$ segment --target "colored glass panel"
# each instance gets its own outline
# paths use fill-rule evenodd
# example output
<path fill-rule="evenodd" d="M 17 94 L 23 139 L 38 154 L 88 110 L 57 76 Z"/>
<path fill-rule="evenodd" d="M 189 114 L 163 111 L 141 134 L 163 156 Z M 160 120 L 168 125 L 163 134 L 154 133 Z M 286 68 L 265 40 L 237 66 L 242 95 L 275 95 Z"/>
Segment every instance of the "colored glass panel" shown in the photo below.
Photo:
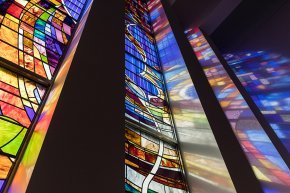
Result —
<path fill-rule="evenodd" d="M 67 10 L 68 14 L 76 20 L 78 20 L 81 14 L 83 9 L 85 6 L 86 0 L 62 0 L 64 1 L 59 0 L 57 1 L 60 1 L 58 2 L 63 4 L 65 9 Z"/>
<path fill-rule="evenodd" d="M 47 79 L 51 79 L 55 73 L 56 68 L 60 65 L 61 60 L 65 52 L 76 26 L 77 20 L 84 6 L 84 0 L 80 1 L 72 0 L 61 1 L 45 0 L 32 0 L 28 1 L 24 0 L 9 0 L 0 2 L 0 48 L 1 46 L 0 57 Z"/>
<path fill-rule="evenodd" d="M 126 44 L 125 65 L 126 100 L 125 99 L 126 109 L 126 116 L 139 123 L 147 127 L 162 133 L 172 138 L 175 138 L 173 131 L 171 118 L 168 105 L 164 91 L 165 90 L 162 76 L 160 72 L 159 63 L 153 37 L 135 24 L 128 20 L 127 19 L 125 29 L 126 29 L 125 40 Z"/>
<path fill-rule="evenodd" d="M 269 192 L 274 191 L 283 193 L 289 192 L 290 176 L 290 172 L 287 166 L 263 129 L 246 102 L 229 76 L 212 49 L 199 29 L 190 29 L 185 32 L 197 58 L 204 71 L 213 90 L 231 125 L 233 130 L 243 149 L 251 165 L 256 176 L 260 181 L 265 192 Z"/>
<path fill-rule="evenodd" d="M 45 93 L 45 88 L 39 85 L 34 82 L 27 79 L 1 67 L 0 68 L 0 135 L 0 180 L 3 180 L 3 184 L 7 178 L 9 173 L 18 157 L 17 156 L 19 152 L 27 134 L 31 129 L 31 125 L 35 118 L 42 100 Z"/>
<path fill-rule="evenodd" d="M 180 164 L 178 152 L 173 146 L 149 135 L 134 129 L 130 128 L 126 128 L 125 131 L 125 165 L 125 188 L 126 192 L 161 192 L 165 193 L 176 192 L 185 192 L 186 186 L 184 183 L 181 165 Z"/>
<path fill-rule="evenodd" d="M 289 118 L 290 112 L 290 94 L 289 90 L 290 76 L 290 70 L 289 68 L 290 58 L 277 54 L 264 51 L 251 51 L 247 52 L 241 52 L 230 54 L 225 54 L 224 57 L 252 98 L 261 111 L 288 151 L 290 154 L 290 122 Z"/>
<path fill-rule="evenodd" d="M 139 4 L 133 0 L 125 0 L 125 13 L 127 18 L 134 22 L 134 23 L 139 25 L 144 29 L 149 32 L 151 32 L 151 29 L 149 16 L 146 10 L 144 10 L 144 8 L 139 5 L 141 4 Z"/>
<path fill-rule="evenodd" d="M 46 94 L 48 95 L 46 101 L 43 102 L 43 108 L 40 114 L 39 118 L 36 123 L 32 134 L 28 141 L 27 146 L 20 161 L 14 176 L 9 185 L 8 189 L 8 193 L 25 193 L 36 163 L 49 126 L 60 95 L 67 75 L 77 47 L 79 41 L 87 19 L 92 2 L 91 0 L 88 0 L 84 9 L 84 13 L 80 20 L 78 27 L 70 45 L 58 72 L 55 79 L 55 83 L 51 87 L 50 92 Z M 1 186 L 1 180 L 0 183 Z"/>
<path fill-rule="evenodd" d="M 0 55 L 1 65 L 5 63 L 7 68 L 15 64 L 21 67 L 16 69 L 12 67 L 13 72 L 4 68 L 0 67 L 0 192 L 7 190 L 14 192 L 25 192 L 26 187 L 29 180 L 19 180 L 19 178 L 30 178 L 38 154 L 46 132 L 42 131 L 48 128 L 49 122 L 47 118 L 53 114 L 46 111 L 40 115 L 39 109 L 47 89 L 37 83 L 18 74 L 27 74 L 27 70 L 31 72 L 31 76 L 37 77 L 37 75 L 50 80 L 55 74 L 57 69 L 62 61 L 62 57 L 66 56 L 66 48 L 70 52 L 74 53 L 77 43 L 75 40 L 73 49 L 69 47 L 70 40 L 74 38 L 74 33 L 83 10 L 88 8 L 85 1 L 81 0 L 33 0 L 29 1 L 25 0 L 0 0 Z M 60 95 L 53 95 L 53 86 L 50 94 L 57 98 Z M 14 165 L 16 162 L 21 163 L 16 169 Z M 29 166 L 28 172 L 24 174 L 25 168 Z M 36 130 L 33 126 L 41 125 Z M 7 182 L 9 178 L 13 185 Z M 24 145 L 25 142 L 28 146 Z"/>
<path fill-rule="evenodd" d="M 163 83 L 161 81 L 161 74 L 153 69 L 152 69 L 137 59 L 127 54 L 126 55 L 125 63 L 126 87 L 126 102 L 125 100 L 126 108 L 126 116 L 152 129 L 160 132 L 172 138 L 174 138 L 173 130 L 171 120 L 168 104 L 165 99 Z"/>
<path fill-rule="evenodd" d="M 149 65 L 155 69 L 160 71 L 160 68 L 157 54 L 155 46 L 153 36 L 147 33 L 137 25 L 132 22 L 127 21 L 126 23 L 125 32 L 126 37 L 125 42 L 125 48 L 126 52 L 128 52 Z"/>
<path fill-rule="evenodd" d="M 172 138 L 174 142 L 176 138 L 173 125 L 171 118 L 171 114 L 166 94 L 163 76 L 161 70 L 153 34 L 152 35 L 150 20 L 146 4 L 141 1 L 130 0 L 126 0 L 125 41 L 125 86 L 126 92 L 125 103 L 126 123 L 134 126 L 128 126 L 125 130 L 126 135 L 125 148 L 126 155 L 125 164 L 125 192 L 156 193 L 156 192 L 169 193 L 177 193 L 187 192 L 187 187 L 184 180 L 184 173 L 181 164 L 177 148 L 164 142 L 161 138 Z M 150 135 L 139 130 L 144 130 L 150 133 Z M 155 131 L 154 136 L 151 132 Z"/>

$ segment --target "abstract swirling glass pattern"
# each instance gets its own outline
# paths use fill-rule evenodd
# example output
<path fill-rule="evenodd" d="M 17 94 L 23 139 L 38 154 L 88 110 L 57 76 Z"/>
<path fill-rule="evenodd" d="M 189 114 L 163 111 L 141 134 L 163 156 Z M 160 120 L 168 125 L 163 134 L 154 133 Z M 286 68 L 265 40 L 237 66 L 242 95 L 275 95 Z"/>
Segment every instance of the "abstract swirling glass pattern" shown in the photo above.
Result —
<path fill-rule="evenodd" d="M 175 143 L 171 145 L 159 138 L 165 137 L 175 141 L 176 137 L 167 97 L 161 68 L 153 34 L 151 30 L 151 25 L 147 5 L 141 1 L 130 0 L 126 0 L 125 41 L 125 89 L 126 93 L 125 100 L 125 109 L 126 121 L 132 124 L 126 126 L 125 131 L 125 150 L 126 154 L 125 165 L 125 191 L 137 193 L 154 193 L 158 192 L 163 193 L 183 193 L 187 192 L 187 188 L 184 178 L 184 173 L 181 162 L 179 153 Z"/>
<path fill-rule="evenodd" d="M 58 66 L 60 65 L 61 59 L 65 53 L 71 39 L 79 17 L 84 6 L 84 0 L 79 1 L 75 0 L 72 1 L 68 0 L 63 1 L 49 0 L 0 0 L 0 46 L 2 50 L 0 52 L 0 57 L 6 61 L 10 62 L 49 80 L 53 77 Z"/>
<path fill-rule="evenodd" d="M 84 15 L 80 18 L 80 22 L 75 34 L 73 38 L 63 62 L 56 76 L 55 82 L 52 87 L 47 98 L 40 116 L 41 118 L 38 120 L 24 154 L 18 167 L 12 182 L 9 188 L 8 193 L 25 193 L 30 179 L 36 163 L 49 126 L 60 96 L 64 83 L 72 62 L 79 41 L 87 19 L 92 2 L 89 0 L 85 8 Z"/>
<path fill-rule="evenodd" d="M 25 138 L 27 134 L 31 129 L 31 125 L 34 120 L 45 93 L 45 88 L 39 85 L 34 82 L 27 79 L 1 67 L 0 68 L 0 192 L 3 185 L 8 178 L 11 170 L 14 165 L 15 161 L 17 161 L 17 157 Z"/>
<path fill-rule="evenodd" d="M 157 70 L 160 71 L 160 67 L 154 42 L 154 40 L 151 34 L 147 33 L 136 24 L 132 22 L 130 24 L 129 20 L 127 23 L 126 21 L 126 26 L 125 30 L 126 38 L 125 43 L 126 47 L 125 47 L 127 52 L 133 55 L 139 59 L 147 63 L 148 65 Z"/>
<path fill-rule="evenodd" d="M 133 57 L 127 54 L 125 56 L 125 67 L 126 87 L 125 85 L 126 93 L 126 116 L 154 130 L 159 131 L 164 134 L 172 138 L 174 138 L 169 108 L 164 95 L 164 89 L 160 73 L 151 69 L 144 63 Z"/>
<path fill-rule="evenodd" d="M 230 66 L 233 70 L 256 104 L 264 115 L 266 119 L 269 123 L 290 154 L 290 118 L 289 120 L 290 112 L 290 70 L 289 66 L 290 62 L 290 58 L 276 53 L 272 53 L 265 51 L 251 51 L 245 52 L 227 53 L 224 56 Z"/>
<path fill-rule="evenodd" d="M 175 192 L 185 192 L 181 190 L 186 188 L 183 180 L 181 164 L 180 164 L 178 152 L 174 146 L 164 142 L 147 134 L 131 128 L 125 128 L 125 165 L 126 163 L 125 170 L 126 181 L 125 188 L 126 192 L 141 192 L 143 193 L 144 185 L 146 182 L 146 177 L 150 175 L 159 157 L 158 169 L 152 177 L 153 181 L 149 184 L 147 184 L 148 188 L 148 192 L 162 192 L 166 193 Z"/>
<path fill-rule="evenodd" d="M 200 30 L 196 28 L 185 31 L 187 37 L 201 66 L 202 66 L 205 74 L 214 92 L 230 123 L 235 134 L 249 161 L 256 176 L 260 182 L 264 192 L 278 192 L 284 193 L 289 192 L 290 184 L 290 173 L 289 169 L 256 118 L 243 97 L 229 76 Z"/>
<path fill-rule="evenodd" d="M 155 46 L 153 37 L 150 34 L 143 30 L 133 21 L 125 21 L 125 48 L 126 52 L 125 57 L 125 76 L 126 102 L 125 100 L 126 108 L 126 116 L 146 126 L 162 133 L 172 138 L 175 138 L 172 127 L 172 122 L 166 97 L 164 92 L 165 90 L 161 73 L 160 72 L 160 67 Z"/>
<path fill-rule="evenodd" d="M 57 82 L 55 87 L 49 80 L 46 86 L 41 85 L 38 81 L 40 76 L 48 80 L 52 79 L 60 66 L 60 71 L 64 69 L 66 74 L 81 33 L 77 31 L 79 22 L 82 27 L 84 23 L 82 16 L 83 12 L 87 15 L 88 7 L 87 2 L 80 0 L 0 0 L 0 113 L 0 192 L 12 192 L 23 193 L 25 192 L 44 138 L 54 109 L 48 107 L 55 107 L 58 98 L 65 78 L 54 80 Z M 63 72 L 59 72 L 58 75 L 64 77 Z M 73 45 L 69 46 L 71 38 Z M 30 80 L 31 77 L 34 81 Z"/>
<path fill-rule="evenodd" d="M 156 42 L 163 70 L 171 108 L 175 123 L 176 129 L 179 139 L 179 143 L 182 150 L 184 165 L 188 174 L 187 179 L 191 192 L 208 193 L 216 192 L 217 193 L 236 193 L 235 188 L 227 169 L 204 111 L 194 86 L 186 66 L 167 18 L 162 6 L 160 0 L 150 0 L 148 5 L 152 21 L 153 31 L 155 32 Z"/>

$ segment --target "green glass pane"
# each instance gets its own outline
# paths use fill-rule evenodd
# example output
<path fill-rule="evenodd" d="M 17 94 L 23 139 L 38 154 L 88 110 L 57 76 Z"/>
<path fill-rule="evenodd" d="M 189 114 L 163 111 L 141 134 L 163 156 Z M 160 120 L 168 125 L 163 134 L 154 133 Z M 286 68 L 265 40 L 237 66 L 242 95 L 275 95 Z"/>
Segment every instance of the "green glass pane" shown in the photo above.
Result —
<path fill-rule="evenodd" d="M 45 21 L 47 21 L 50 16 L 48 13 L 45 12 L 39 17 Z"/>
<path fill-rule="evenodd" d="M 24 137 L 27 130 L 27 129 L 20 125 L 14 120 L 6 117 L 4 116 L 0 116 L 0 134 L 1 132 L 0 139 L 0 146 L 2 151 L 4 151 L 4 152 L 15 156 L 22 142 Z"/>
<path fill-rule="evenodd" d="M 15 157 L 17 153 L 19 149 L 19 148 L 21 145 L 27 131 L 27 130 L 28 129 L 24 128 L 19 135 L 8 144 L 2 148 L 2 152 L 3 150 L 4 152 L 14 155 Z"/>

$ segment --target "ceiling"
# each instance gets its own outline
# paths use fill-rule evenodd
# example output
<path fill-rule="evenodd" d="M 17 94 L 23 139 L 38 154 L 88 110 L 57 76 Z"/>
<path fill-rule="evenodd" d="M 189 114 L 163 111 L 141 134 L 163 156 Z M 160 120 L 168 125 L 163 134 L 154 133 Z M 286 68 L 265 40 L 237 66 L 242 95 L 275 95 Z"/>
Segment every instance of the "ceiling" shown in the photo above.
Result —
<path fill-rule="evenodd" d="M 172 5 L 173 10 L 177 16 L 182 25 L 186 28 L 191 27 L 199 27 L 203 29 L 207 34 L 211 34 L 218 26 L 239 4 L 243 0 L 174 0 L 168 0 Z"/>
<path fill-rule="evenodd" d="M 223 52 L 234 50 L 253 49 L 275 49 L 282 53 L 284 51 L 288 53 L 289 51 L 290 38 L 289 34 L 290 30 L 290 25 L 287 19 L 290 17 L 290 0 L 207 0 L 169 0 L 171 4 L 174 13 L 185 30 L 190 27 L 199 27 L 208 35 L 209 35 L 218 48 Z"/>

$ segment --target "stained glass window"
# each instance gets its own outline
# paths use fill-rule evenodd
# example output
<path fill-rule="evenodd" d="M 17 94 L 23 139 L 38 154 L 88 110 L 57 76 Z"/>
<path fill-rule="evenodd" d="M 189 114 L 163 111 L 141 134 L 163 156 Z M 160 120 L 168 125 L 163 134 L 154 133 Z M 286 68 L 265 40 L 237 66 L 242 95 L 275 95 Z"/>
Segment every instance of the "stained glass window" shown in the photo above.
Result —
<path fill-rule="evenodd" d="M 290 171 L 281 156 L 256 118 L 245 100 L 239 91 L 220 62 L 216 55 L 199 29 L 191 29 L 186 30 L 186 34 L 195 53 L 213 90 L 231 125 L 249 161 L 256 176 L 260 182 L 265 192 L 277 192 L 285 193 L 289 191 Z"/>
<path fill-rule="evenodd" d="M 157 55 L 153 37 L 140 28 L 139 26 L 133 23 L 127 22 L 126 21 L 126 26 L 125 30 L 126 34 L 125 47 L 127 52 L 133 55 L 144 62 L 145 62 L 155 69 L 160 71 L 160 67 L 158 63 Z"/>
<path fill-rule="evenodd" d="M 175 147 L 158 139 L 137 130 L 126 128 L 125 131 L 126 140 L 125 144 L 126 160 L 125 159 L 126 167 L 126 181 L 125 188 L 127 192 L 145 192 L 142 190 L 146 189 L 150 192 L 166 192 L 164 193 L 174 192 L 174 190 L 181 190 L 186 188 L 184 181 L 183 182 L 182 170 L 179 159 L 178 152 Z M 152 179 L 152 183 L 149 183 Z"/>
<path fill-rule="evenodd" d="M 45 93 L 46 89 L 40 85 L 30 80 L 16 74 L 10 71 L 0 67 L 0 134 L 0 181 L 4 182 L 7 178 L 10 171 L 14 164 L 15 160 L 27 134 L 30 129 L 31 131 L 31 125 L 35 118 Z"/>
<path fill-rule="evenodd" d="M 161 80 L 161 74 L 153 69 L 151 69 L 141 61 L 139 61 L 135 58 L 127 54 L 126 55 L 125 63 L 126 87 L 126 115 L 132 119 L 154 130 L 159 131 L 164 134 L 172 138 L 174 137 L 169 109 L 168 104 L 165 98 L 164 91 L 164 86 Z"/>
<path fill-rule="evenodd" d="M 126 91 L 125 104 L 126 111 L 125 146 L 126 157 L 125 162 L 125 192 L 140 192 L 144 193 L 151 192 L 173 193 L 178 192 L 187 192 L 187 187 L 184 179 L 184 173 L 179 153 L 176 142 L 176 136 L 169 105 L 161 67 L 154 37 L 152 30 L 147 4 L 139 0 L 126 0 L 125 39 L 125 89 Z"/>
<path fill-rule="evenodd" d="M 6 1 L 0 1 L 0 48 L 7 50 L 4 52 L 0 52 L 0 57 L 1 57 L 10 62 L 28 70 L 46 79 L 52 79 L 52 77 L 55 73 L 56 69 L 60 64 L 61 60 L 70 41 L 78 19 L 85 2 L 85 0 L 79 1 L 71 1 L 67 0 L 62 3 L 62 1 L 42 0 L 14 0 L 16 1 L 8 0 Z"/>
<path fill-rule="evenodd" d="M 160 67 L 154 42 L 152 35 L 141 29 L 138 25 L 134 23 L 135 21 L 126 20 L 125 25 L 126 32 L 125 37 L 125 47 L 126 53 L 125 57 L 126 93 L 126 116 L 154 130 L 161 132 L 169 137 L 174 138 L 174 133 L 173 133 L 171 117 L 169 111 L 168 103 L 166 99 L 164 91 L 165 91 L 163 80 L 160 71 Z"/>
<path fill-rule="evenodd" d="M 81 16 L 86 4 L 86 0 L 0 0 L 0 192 L 7 191 L 17 169 L 17 163 L 20 162 L 24 152 L 34 130 L 35 125 L 44 117 L 40 114 L 49 93 L 48 90 L 54 85 L 49 81 L 54 78 L 68 49 Z M 45 86 L 40 79 L 45 80 Z"/>
<path fill-rule="evenodd" d="M 147 32 L 151 32 L 151 28 L 150 21 L 147 9 L 135 1 L 133 0 L 125 0 L 125 8 L 126 18 L 127 16 L 129 20 L 134 21 L 134 23 L 140 25 L 143 29 L 149 31 Z"/>

